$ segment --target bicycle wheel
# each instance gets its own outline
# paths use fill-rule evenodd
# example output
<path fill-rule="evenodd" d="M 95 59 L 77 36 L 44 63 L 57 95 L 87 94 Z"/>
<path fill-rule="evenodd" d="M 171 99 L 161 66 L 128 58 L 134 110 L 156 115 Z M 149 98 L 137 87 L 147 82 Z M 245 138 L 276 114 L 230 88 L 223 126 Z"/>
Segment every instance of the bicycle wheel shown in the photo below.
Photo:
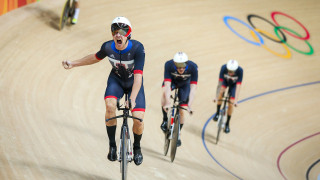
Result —
<path fill-rule="evenodd" d="M 170 130 L 166 130 L 168 131 L 164 134 L 164 156 L 166 156 L 170 145 L 170 139 L 169 138 L 170 134 Z"/>
<path fill-rule="evenodd" d="M 219 114 L 221 114 L 219 118 L 218 117 L 218 121 L 217 126 L 218 126 L 216 140 L 216 144 L 218 144 L 219 139 L 221 130 L 222 130 L 223 121 L 224 111 L 222 110 L 223 111 Z"/>
<path fill-rule="evenodd" d="M 171 143 L 171 162 L 173 162 L 175 158 L 177 147 L 177 143 L 179 136 L 179 131 L 180 121 L 180 117 L 178 113 L 178 111 L 175 117 L 174 122 L 173 137 Z"/>
<path fill-rule="evenodd" d="M 73 17 L 75 12 L 75 0 L 72 0 L 71 6 L 69 12 L 69 17 Z"/>
<path fill-rule="evenodd" d="M 71 0 L 66 0 L 62 13 L 60 19 L 60 29 L 61 31 L 64 27 L 69 17 L 70 1 Z"/>
<path fill-rule="evenodd" d="M 129 134 L 127 127 L 123 127 L 121 137 L 122 135 L 121 150 L 121 154 L 120 152 L 121 160 L 120 162 L 121 166 L 122 180 L 126 180 L 127 178 L 127 170 L 128 158 L 127 160 L 128 152 L 128 143 L 127 145 L 128 139 L 128 132 Z"/>

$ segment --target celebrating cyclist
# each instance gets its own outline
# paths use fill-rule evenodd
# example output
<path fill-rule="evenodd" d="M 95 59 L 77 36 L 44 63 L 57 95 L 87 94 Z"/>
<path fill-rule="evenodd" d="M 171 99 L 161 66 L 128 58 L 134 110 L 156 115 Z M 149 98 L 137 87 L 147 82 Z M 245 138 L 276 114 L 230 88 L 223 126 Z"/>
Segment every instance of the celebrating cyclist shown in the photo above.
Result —
<path fill-rule="evenodd" d="M 222 99 L 225 91 L 228 86 L 229 88 L 228 92 L 231 94 L 227 116 L 227 120 L 225 129 L 225 133 L 229 133 L 230 131 L 230 121 L 233 110 L 233 104 L 236 108 L 238 104 L 238 99 L 240 91 L 243 75 L 243 69 L 239 66 L 237 61 L 232 59 L 222 66 L 220 71 L 219 80 L 216 93 L 216 98 L 212 101 L 216 102 L 218 98 L 217 107 L 217 111 L 214 117 L 213 118 L 214 121 L 217 121 L 220 113 L 220 108 L 222 103 Z"/>
<path fill-rule="evenodd" d="M 106 113 L 105 118 L 108 119 L 116 116 L 116 101 L 124 96 L 124 91 L 128 91 L 132 106 L 132 115 L 143 120 L 145 109 L 145 97 L 143 83 L 143 70 L 145 59 L 145 55 L 144 46 L 139 41 L 131 40 L 132 25 L 126 17 L 117 17 L 112 21 L 111 28 L 113 39 L 102 44 L 101 48 L 97 53 L 89 55 L 74 61 L 63 61 L 62 64 L 66 69 L 70 69 L 74 67 L 93 64 L 98 62 L 107 56 L 112 67 L 112 69 L 109 75 L 105 95 Z M 136 165 L 140 165 L 143 160 L 140 144 L 144 128 L 144 124 L 135 118 L 133 123 L 134 145 L 134 161 Z M 115 139 L 115 135 L 117 123 L 116 118 L 105 123 L 109 140 L 109 149 L 108 158 L 111 162 L 117 160 L 117 151 Z"/>
<path fill-rule="evenodd" d="M 167 109 L 170 108 L 170 95 L 172 90 L 178 88 L 178 97 L 180 102 L 180 106 L 183 106 L 187 108 L 190 113 L 191 111 L 191 106 L 194 99 L 197 85 L 198 77 L 198 68 L 196 64 L 190 60 L 188 60 L 188 56 L 183 52 L 179 52 L 175 54 L 173 59 L 166 62 L 165 64 L 164 77 L 164 81 L 162 87 L 162 97 L 161 101 L 163 116 L 163 121 L 161 125 L 161 129 L 166 133 L 168 120 L 167 113 Z M 184 122 L 184 112 L 180 111 L 181 122 L 180 126 L 180 130 L 182 129 Z M 179 139 L 176 146 L 181 146 L 181 140 Z"/>

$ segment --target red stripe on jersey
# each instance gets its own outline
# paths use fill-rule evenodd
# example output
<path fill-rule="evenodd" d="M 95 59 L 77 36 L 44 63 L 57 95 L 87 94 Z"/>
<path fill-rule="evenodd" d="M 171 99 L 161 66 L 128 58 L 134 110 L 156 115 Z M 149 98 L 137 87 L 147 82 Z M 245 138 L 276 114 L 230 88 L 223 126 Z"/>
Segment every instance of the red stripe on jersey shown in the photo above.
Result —
<path fill-rule="evenodd" d="M 240 85 L 241 85 L 241 82 L 238 82 L 235 84 Z"/>
<path fill-rule="evenodd" d="M 98 58 L 96 54 L 95 55 L 96 59 L 99 60 L 103 60 L 99 58 Z"/>
<path fill-rule="evenodd" d="M 145 112 L 145 109 L 143 108 L 134 108 L 132 111 L 132 112 L 139 111 Z"/>
<path fill-rule="evenodd" d="M 164 79 L 164 81 L 172 82 L 171 81 L 171 79 Z"/>
<path fill-rule="evenodd" d="M 226 88 L 226 86 L 224 85 L 221 86 L 224 88 Z"/>
<path fill-rule="evenodd" d="M 115 96 L 106 96 L 105 99 L 110 98 L 118 99 L 117 98 L 116 96 Z"/>
<path fill-rule="evenodd" d="M 222 82 L 224 80 L 221 78 L 219 78 L 219 81 Z"/>
<path fill-rule="evenodd" d="M 189 105 L 187 104 L 182 104 L 179 106 L 184 106 L 184 107 Z"/>
<path fill-rule="evenodd" d="M 197 86 L 197 81 L 191 81 L 190 84 L 196 84 Z"/>
<path fill-rule="evenodd" d="M 134 70 L 134 74 L 143 74 L 143 71 L 141 70 Z"/>

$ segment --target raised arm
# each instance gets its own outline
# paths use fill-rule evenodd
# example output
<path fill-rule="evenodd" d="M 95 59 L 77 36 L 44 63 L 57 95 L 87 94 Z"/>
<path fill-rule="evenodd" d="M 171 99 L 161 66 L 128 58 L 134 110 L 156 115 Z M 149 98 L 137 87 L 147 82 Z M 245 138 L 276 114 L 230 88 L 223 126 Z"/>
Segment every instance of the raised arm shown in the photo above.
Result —
<path fill-rule="evenodd" d="M 65 69 L 70 69 L 74 67 L 88 65 L 90 65 L 98 62 L 101 61 L 97 59 L 95 55 L 96 54 L 91 54 L 89 55 L 88 55 L 80 59 L 72 61 L 66 60 L 62 61 L 62 64 Z"/>

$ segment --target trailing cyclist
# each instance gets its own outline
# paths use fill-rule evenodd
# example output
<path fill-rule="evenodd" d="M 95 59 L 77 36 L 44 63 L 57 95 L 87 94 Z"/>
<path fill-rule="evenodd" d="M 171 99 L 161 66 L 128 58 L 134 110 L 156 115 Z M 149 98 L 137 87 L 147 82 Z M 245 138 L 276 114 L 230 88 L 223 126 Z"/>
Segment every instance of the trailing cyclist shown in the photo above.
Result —
<path fill-rule="evenodd" d="M 167 113 L 168 108 L 171 106 L 170 102 L 170 95 L 172 90 L 178 88 L 178 97 L 180 102 L 180 106 L 183 106 L 187 108 L 190 113 L 191 111 L 191 106 L 193 102 L 195 95 L 197 85 L 198 77 L 198 67 L 193 61 L 189 60 L 187 55 L 183 52 L 179 52 L 175 54 L 174 58 L 170 60 L 165 63 L 164 76 L 164 81 L 162 85 L 162 96 L 161 101 L 163 117 L 163 121 L 161 125 L 161 130 L 166 133 L 168 120 Z M 182 129 L 184 122 L 184 112 L 180 111 L 181 122 L 180 126 L 180 130 Z M 176 146 L 181 146 L 181 140 L 179 139 Z"/>
<path fill-rule="evenodd" d="M 243 77 L 243 69 L 239 66 L 237 61 L 232 59 L 225 64 L 221 67 L 218 84 L 216 94 L 216 98 L 212 101 L 216 102 L 218 98 L 217 107 L 217 111 L 214 117 L 213 118 L 214 121 L 217 121 L 220 114 L 220 108 L 222 103 L 222 99 L 225 91 L 228 86 L 229 88 L 228 92 L 232 93 L 231 94 L 230 102 L 228 106 L 227 119 L 225 130 L 224 129 L 225 133 L 229 133 L 230 131 L 230 121 L 233 110 L 233 104 L 236 108 L 238 104 L 238 99 L 240 91 L 242 81 Z"/>
<path fill-rule="evenodd" d="M 116 114 L 116 107 L 117 99 L 123 98 L 124 91 L 128 91 L 132 106 L 132 115 L 143 120 L 145 109 L 145 97 L 143 83 L 143 69 L 145 61 L 145 55 L 144 46 L 139 41 L 131 40 L 132 25 L 126 17 L 117 17 L 112 21 L 111 28 L 113 39 L 102 44 L 101 48 L 97 53 L 89 55 L 74 61 L 62 61 L 63 65 L 66 69 L 70 69 L 73 67 L 94 64 L 107 57 L 112 67 L 108 80 L 105 95 L 106 112 L 105 119 L 113 118 Z M 136 165 L 140 165 L 143 160 L 140 144 L 144 128 L 144 124 L 135 118 L 133 123 L 134 145 L 134 161 Z M 115 138 L 116 128 L 117 123 L 116 118 L 105 123 L 109 140 L 109 149 L 108 158 L 111 162 L 117 160 L 117 150 Z"/>

